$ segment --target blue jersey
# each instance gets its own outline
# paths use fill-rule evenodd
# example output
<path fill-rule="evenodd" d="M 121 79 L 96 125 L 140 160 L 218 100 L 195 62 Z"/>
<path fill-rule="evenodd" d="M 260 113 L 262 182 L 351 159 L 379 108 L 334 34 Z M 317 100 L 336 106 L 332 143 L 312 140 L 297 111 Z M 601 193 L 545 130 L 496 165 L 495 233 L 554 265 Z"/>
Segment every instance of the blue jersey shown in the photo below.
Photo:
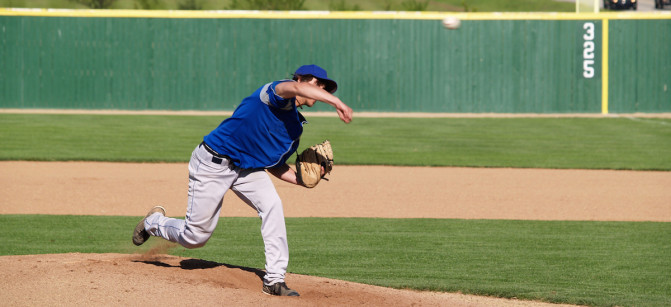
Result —
<path fill-rule="evenodd" d="M 234 165 L 244 169 L 267 168 L 283 165 L 289 157 L 297 150 L 305 121 L 295 106 L 295 98 L 285 99 L 275 94 L 275 86 L 282 82 L 294 82 L 290 80 L 282 80 L 269 83 L 256 90 L 252 95 L 244 99 L 234 112 L 231 117 L 225 120 L 214 130 L 204 137 L 204 142 L 218 153 L 228 156 Z"/>

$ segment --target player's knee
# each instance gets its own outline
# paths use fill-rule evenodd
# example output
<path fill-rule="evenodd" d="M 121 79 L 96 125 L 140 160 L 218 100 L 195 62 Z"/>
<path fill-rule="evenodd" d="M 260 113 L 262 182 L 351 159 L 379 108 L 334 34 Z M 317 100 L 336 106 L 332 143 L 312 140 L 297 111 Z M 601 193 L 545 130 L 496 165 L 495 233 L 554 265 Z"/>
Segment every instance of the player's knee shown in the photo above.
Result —
<path fill-rule="evenodd" d="M 202 242 L 198 242 L 192 243 L 193 242 L 183 241 L 185 242 L 180 242 L 182 246 L 188 249 L 193 249 L 202 247 L 206 245 L 207 241 Z"/>
<path fill-rule="evenodd" d="M 186 248 L 192 249 L 201 247 L 205 246 L 209 239 L 212 233 L 205 232 L 201 230 L 195 229 L 191 229 L 184 232 L 180 238 L 180 244 Z"/>

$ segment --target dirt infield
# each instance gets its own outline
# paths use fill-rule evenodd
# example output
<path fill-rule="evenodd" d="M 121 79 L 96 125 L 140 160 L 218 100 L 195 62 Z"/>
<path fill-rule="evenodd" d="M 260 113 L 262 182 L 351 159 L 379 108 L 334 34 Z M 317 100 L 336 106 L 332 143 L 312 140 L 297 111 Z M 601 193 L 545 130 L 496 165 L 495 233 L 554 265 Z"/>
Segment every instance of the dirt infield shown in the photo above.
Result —
<path fill-rule="evenodd" d="M 314 189 L 304 189 L 273 179 L 284 204 L 285 215 L 289 217 L 354 217 L 558 220 L 671 221 L 671 172 L 637 171 L 519 169 L 427 167 L 357 166 L 337 166 L 327 180 Z M 184 217 L 186 208 L 188 176 L 187 163 L 143 164 L 80 162 L 10 162 L 0 162 L 0 194 L 3 198 L 0 214 L 59 214 L 143 216 L 150 207 L 159 204 L 166 208 L 169 216 Z M 221 215 L 253 217 L 257 214 L 232 193 L 227 193 Z"/>
<path fill-rule="evenodd" d="M 501 219 L 655 221 L 671 222 L 671 172 L 652 172 L 517 169 L 432 168 L 368 166 L 338 166 L 331 175 L 331 180 L 310 191 L 276 181 L 278 192 L 283 199 L 286 215 L 290 217 L 351 217 Z M 202 260 L 167 256 L 162 245 L 146 254 L 72 254 L 0 257 L 0 300 L 9 306 L 149 305 L 154 306 L 194 305 L 198 306 L 218 304 L 238 306 L 334 306 L 541 306 L 545 303 L 489 298 L 458 294 L 397 290 L 294 274 L 288 274 L 287 282 L 303 295 L 299 298 L 281 298 L 265 296 L 260 291 L 260 270 Z M 164 164 L 141 164 L 73 162 L 0 162 L 0 195 L 2 199 L 0 214 L 56 214 L 141 216 L 153 205 L 160 204 L 166 207 L 169 216 L 185 215 L 188 174 L 186 163 Z M 229 193 L 225 200 L 221 216 L 255 216 L 255 212 Z M 318 196 L 327 201 L 317 204 L 313 201 Z"/>

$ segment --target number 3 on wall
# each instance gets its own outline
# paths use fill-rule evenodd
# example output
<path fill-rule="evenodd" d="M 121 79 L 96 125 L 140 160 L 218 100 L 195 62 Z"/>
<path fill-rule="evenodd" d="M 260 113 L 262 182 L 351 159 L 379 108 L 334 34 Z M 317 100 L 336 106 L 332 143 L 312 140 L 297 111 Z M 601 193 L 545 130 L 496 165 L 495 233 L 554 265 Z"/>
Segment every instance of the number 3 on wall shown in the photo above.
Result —
<path fill-rule="evenodd" d="M 590 22 L 586 22 L 583 26 L 585 33 L 583 36 L 584 41 L 583 46 L 583 74 L 584 78 L 593 78 L 595 73 L 594 66 L 593 68 L 595 55 L 594 54 L 595 46 L 594 42 L 595 34 L 594 28 L 595 29 L 594 23 Z"/>

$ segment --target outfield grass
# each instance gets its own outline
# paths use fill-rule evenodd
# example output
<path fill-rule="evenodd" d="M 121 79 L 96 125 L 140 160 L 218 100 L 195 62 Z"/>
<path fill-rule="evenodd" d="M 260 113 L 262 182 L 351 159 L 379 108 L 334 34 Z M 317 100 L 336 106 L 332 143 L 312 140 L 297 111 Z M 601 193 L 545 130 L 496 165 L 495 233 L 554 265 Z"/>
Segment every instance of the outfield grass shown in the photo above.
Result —
<path fill-rule="evenodd" d="M 668 306 L 671 302 L 671 224 L 650 222 L 503 221 L 495 220 L 316 218 L 287 218 L 287 224 L 291 254 L 290 272 L 334 278 L 391 287 L 468 293 L 483 295 L 602 306 Z M 133 246 L 130 239 L 132 230 L 140 217 L 62 216 L 32 215 L 0 215 L 0 255 L 79 252 L 86 253 L 129 253 L 147 250 L 162 240 L 154 239 L 141 248 Z M 263 243 L 259 233 L 260 221 L 256 218 L 222 218 L 214 234 L 206 247 L 191 250 L 176 246 L 170 254 L 241 266 L 262 269 L 264 264 Z"/>
<path fill-rule="evenodd" d="M 327 138 L 331 140 L 335 151 L 336 164 L 370 165 L 445 166 L 539 168 L 671 170 L 671 119 L 581 118 L 357 118 L 350 124 L 344 124 L 336 118 L 313 117 L 309 119 L 301 143 L 301 149 Z M 186 162 L 190 157 L 190 153 L 203 137 L 219 124 L 223 117 L 200 116 L 76 115 L 32 114 L 0 114 L 0 160 L 86 160 L 93 161 Z"/>

